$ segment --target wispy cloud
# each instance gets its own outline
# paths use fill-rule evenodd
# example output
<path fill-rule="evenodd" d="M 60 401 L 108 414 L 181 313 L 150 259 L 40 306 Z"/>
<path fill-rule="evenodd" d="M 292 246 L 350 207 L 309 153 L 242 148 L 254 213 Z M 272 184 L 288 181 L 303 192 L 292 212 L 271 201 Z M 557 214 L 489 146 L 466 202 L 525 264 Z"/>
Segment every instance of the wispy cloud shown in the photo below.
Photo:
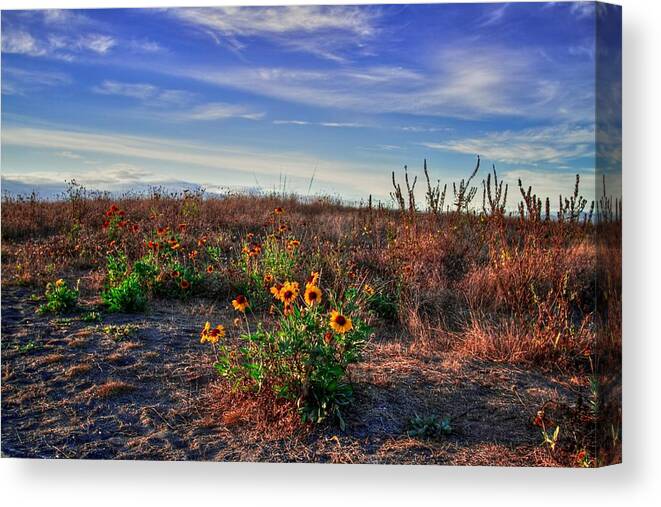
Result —
<path fill-rule="evenodd" d="M 265 116 L 265 112 L 257 112 L 243 106 L 218 102 L 203 104 L 195 107 L 189 111 L 178 113 L 174 116 L 183 120 L 204 121 L 222 120 L 232 118 L 239 118 L 251 120 L 259 120 Z"/>
<path fill-rule="evenodd" d="M 429 68 L 425 71 L 399 66 L 386 65 L 358 68 L 350 66 L 329 70 L 307 68 L 255 67 L 244 66 L 226 69 L 221 72 L 213 69 L 187 69 L 185 76 L 223 87 L 239 89 L 280 100 L 308 105 L 353 110 L 368 113 L 402 113 L 432 116 L 442 116 L 468 119 L 501 116 L 562 119 L 574 121 L 587 121 L 593 114 L 593 89 L 585 85 L 585 79 L 589 72 L 577 62 L 575 66 L 567 65 L 560 76 L 539 54 L 529 50 L 498 47 L 471 47 L 466 49 L 450 48 L 431 55 Z M 171 73 L 182 75 L 180 69 L 168 69 Z"/>
<path fill-rule="evenodd" d="M 93 134 L 66 130 L 25 127 L 5 127 L 2 131 L 2 145 L 66 151 L 77 153 L 94 153 L 114 156 L 118 163 L 134 163 L 132 159 L 163 162 L 181 167 L 193 166 L 220 171 L 246 173 L 250 175 L 258 174 L 275 177 L 284 173 L 308 180 L 316 167 L 315 182 L 340 185 L 347 190 L 346 194 L 362 195 L 367 187 L 376 194 L 380 189 L 385 195 L 388 184 L 387 178 L 375 183 L 373 176 L 374 167 L 349 164 L 335 160 L 325 160 L 299 152 L 275 152 L 229 146 L 209 146 L 179 139 L 133 136 L 114 134 Z M 7 174 L 11 173 L 11 168 L 7 167 Z"/>
<path fill-rule="evenodd" d="M 519 131 L 510 130 L 488 133 L 478 137 L 471 137 L 451 140 L 443 142 L 429 142 L 420 144 L 429 148 L 446 151 L 474 155 L 478 154 L 492 161 L 517 164 L 560 163 L 577 158 L 594 156 L 594 148 L 595 132 L 593 126 L 581 126 L 562 125 L 549 127 L 524 129 Z"/>
<path fill-rule="evenodd" d="M 104 95 L 112 95 L 121 96 L 143 101 L 146 105 L 157 106 L 187 106 L 196 96 L 194 93 L 183 90 L 173 89 L 164 89 L 152 84 L 146 83 L 133 83 L 110 80 L 106 80 L 92 88 L 93 92 Z"/>
<path fill-rule="evenodd" d="M 24 95 L 27 91 L 40 90 L 48 87 L 63 86 L 72 83 L 69 75 L 62 72 L 31 70 L 20 68 L 13 66 L 3 65 L 2 70 L 2 93 L 8 95 Z"/>
<path fill-rule="evenodd" d="M 484 28 L 489 27 L 497 24 L 502 21 L 509 6 L 509 3 L 503 3 L 501 4 L 487 5 L 487 10 L 483 16 L 478 20 L 478 28 Z"/>
<path fill-rule="evenodd" d="M 227 45 L 235 50 L 241 50 L 245 48 L 250 37 L 266 38 L 286 49 L 314 54 L 322 58 L 338 61 L 346 60 L 340 53 L 346 48 L 359 46 L 361 42 L 373 36 L 377 32 L 376 22 L 379 16 L 379 9 L 354 6 L 284 6 L 280 7 L 225 7 L 170 9 L 168 12 L 174 17 L 212 37 L 218 43 Z"/>

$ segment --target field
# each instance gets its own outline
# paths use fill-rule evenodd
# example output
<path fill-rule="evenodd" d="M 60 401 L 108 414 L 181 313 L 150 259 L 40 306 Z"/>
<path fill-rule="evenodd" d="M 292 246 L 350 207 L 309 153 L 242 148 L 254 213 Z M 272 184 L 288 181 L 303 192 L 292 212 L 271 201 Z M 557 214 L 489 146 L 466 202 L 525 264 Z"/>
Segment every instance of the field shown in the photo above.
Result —
<path fill-rule="evenodd" d="M 506 211 L 504 190 L 495 173 L 474 187 L 473 176 L 446 189 L 427 181 L 425 203 L 416 202 L 415 181 L 393 174 L 392 208 L 368 201 L 357 207 L 329 198 L 304 199 L 291 195 L 210 195 L 200 192 L 113 196 L 89 192 L 73 184 L 62 200 L 5 197 L 2 204 L 2 451 L 5 456 L 79 458 L 536 466 L 598 466 L 620 461 L 621 257 L 621 206 L 604 196 L 595 203 L 580 196 L 579 182 L 558 211 L 521 184 L 519 190 L 517 212 Z"/>

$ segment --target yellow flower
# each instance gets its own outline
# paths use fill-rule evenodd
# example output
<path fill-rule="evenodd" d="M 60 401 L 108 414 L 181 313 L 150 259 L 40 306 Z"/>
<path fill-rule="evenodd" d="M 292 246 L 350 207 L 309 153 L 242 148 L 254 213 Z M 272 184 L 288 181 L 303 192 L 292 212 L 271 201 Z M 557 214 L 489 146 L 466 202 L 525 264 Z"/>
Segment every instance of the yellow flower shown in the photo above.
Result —
<path fill-rule="evenodd" d="M 264 277 L 264 282 L 266 285 L 270 285 L 273 283 L 274 279 L 274 278 L 272 274 L 266 274 Z"/>
<path fill-rule="evenodd" d="M 290 305 L 298 297 L 299 291 L 299 286 L 298 282 L 285 282 L 279 293 L 279 300 L 283 302 L 286 305 Z"/>
<path fill-rule="evenodd" d="M 333 330 L 340 334 L 343 334 L 351 330 L 353 327 L 351 319 L 341 314 L 338 311 L 334 310 L 331 313 L 330 321 L 330 325 Z"/>
<path fill-rule="evenodd" d="M 55 283 L 55 285 L 57 288 L 62 287 L 65 285 L 65 281 L 62 279 L 58 279 Z"/>
<path fill-rule="evenodd" d="M 246 308 L 250 305 L 246 297 L 242 295 L 238 295 L 233 301 L 232 299 L 232 304 L 235 310 L 242 312 L 245 312 Z"/>
<path fill-rule="evenodd" d="M 201 334 L 201 338 L 200 342 L 203 343 L 207 342 L 214 344 L 218 342 L 221 337 L 222 339 L 225 335 L 225 330 L 223 326 L 219 324 L 213 330 L 210 323 L 207 321 Z"/>
<path fill-rule="evenodd" d="M 365 293 L 369 295 L 369 296 L 373 296 L 375 293 L 376 292 L 374 288 L 370 284 L 366 284 L 363 289 Z"/>
<path fill-rule="evenodd" d="M 322 292 L 320 288 L 314 285 L 308 285 L 304 294 L 304 298 L 306 303 L 310 306 L 321 302 Z"/>
<path fill-rule="evenodd" d="M 306 283 L 306 287 L 315 286 L 317 286 L 319 281 L 320 276 L 319 272 L 315 272 L 313 271 L 310 276 L 307 282 Z"/>

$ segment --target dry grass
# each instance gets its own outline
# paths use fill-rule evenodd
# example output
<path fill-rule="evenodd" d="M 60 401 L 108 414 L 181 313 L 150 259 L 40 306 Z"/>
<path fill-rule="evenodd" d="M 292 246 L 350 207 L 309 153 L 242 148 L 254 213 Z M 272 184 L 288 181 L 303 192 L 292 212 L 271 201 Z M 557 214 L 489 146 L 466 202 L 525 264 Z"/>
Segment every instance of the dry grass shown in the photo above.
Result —
<path fill-rule="evenodd" d="M 120 395 L 129 393 L 135 390 L 135 386 L 126 382 L 118 380 L 110 380 L 93 388 L 93 395 L 98 398 L 105 399 Z"/>

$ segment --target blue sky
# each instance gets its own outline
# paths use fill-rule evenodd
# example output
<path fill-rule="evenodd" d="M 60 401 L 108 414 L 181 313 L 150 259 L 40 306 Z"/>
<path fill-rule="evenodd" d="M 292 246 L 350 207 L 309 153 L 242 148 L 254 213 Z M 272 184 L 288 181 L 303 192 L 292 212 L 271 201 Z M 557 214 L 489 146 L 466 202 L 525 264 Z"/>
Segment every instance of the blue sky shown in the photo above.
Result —
<path fill-rule="evenodd" d="M 90 10 L 2 11 L 2 188 L 12 190 L 61 188 L 63 180 L 74 178 L 92 188 L 118 190 L 162 183 L 173 186 L 200 184 L 212 191 L 225 188 L 277 188 L 286 175 L 287 189 L 306 194 L 314 173 L 311 192 L 338 195 L 352 201 L 372 195 L 388 200 L 390 172 L 408 165 L 415 174 L 426 157 L 434 177 L 447 182 L 467 175 L 479 153 L 487 166 L 493 163 L 512 186 L 520 176 L 542 194 L 568 193 L 577 172 L 588 179 L 595 167 L 595 11 L 592 3 L 540 3 L 532 4 L 478 4 L 323 6 Z"/>

